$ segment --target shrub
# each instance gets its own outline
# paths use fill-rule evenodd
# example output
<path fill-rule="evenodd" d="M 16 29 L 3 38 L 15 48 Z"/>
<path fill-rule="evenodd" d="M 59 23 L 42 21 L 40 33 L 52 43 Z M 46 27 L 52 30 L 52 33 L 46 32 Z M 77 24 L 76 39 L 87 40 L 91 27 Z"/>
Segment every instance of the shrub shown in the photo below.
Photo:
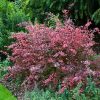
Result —
<path fill-rule="evenodd" d="M 47 15 L 46 13 L 51 12 L 55 15 L 58 14 L 60 14 L 60 18 L 63 17 L 62 14 L 62 10 L 66 9 L 70 10 L 70 15 L 76 23 L 80 25 L 80 24 L 84 24 L 84 21 L 85 23 L 88 19 L 92 19 L 96 24 L 99 24 L 100 22 L 99 12 L 100 4 L 100 0 L 87 0 L 89 1 L 85 0 L 54 0 L 56 1 L 52 0 L 40 0 L 42 1 L 38 0 L 39 1 L 35 0 L 18 0 L 22 6 L 22 7 L 26 12 L 27 13 L 31 16 L 33 22 L 34 21 L 36 17 L 40 23 L 41 22 L 43 23 Z"/>
<path fill-rule="evenodd" d="M 82 84 L 78 84 L 75 88 L 71 90 L 67 90 L 67 89 L 63 92 L 65 93 L 59 94 L 55 93 L 55 92 L 48 89 L 44 90 L 46 91 L 43 90 L 35 89 L 30 92 L 26 92 L 25 95 L 25 100 L 29 99 L 34 100 L 42 100 L 40 99 L 45 100 L 74 100 L 72 99 L 77 100 L 99 100 L 100 98 L 100 89 L 95 86 L 94 82 L 93 82 L 89 79 L 88 78 L 88 83 L 85 88 L 84 91 L 81 91 L 81 88 Z"/>
<path fill-rule="evenodd" d="M 7 59 L 3 61 L 0 61 L 0 78 L 4 78 L 3 77 L 8 71 L 7 70 L 8 66 L 12 65 L 11 64 L 11 61 L 10 63 Z"/>
<path fill-rule="evenodd" d="M 15 40 L 17 41 L 8 47 L 12 50 L 12 55 L 10 59 L 14 64 L 13 66 L 9 67 L 8 72 L 9 70 L 9 74 L 6 75 L 5 78 L 11 78 L 16 79 L 19 77 L 21 78 L 22 84 L 26 85 L 29 89 L 35 86 L 50 86 L 50 85 L 55 89 L 59 83 L 62 86 L 61 91 L 63 91 L 67 88 L 71 88 L 76 85 L 81 81 L 85 83 L 85 79 L 89 76 L 96 76 L 95 79 L 96 80 L 99 74 L 100 73 L 95 71 L 91 70 L 91 62 L 89 59 L 93 54 L 91 47 L 94 43 L 92 41 L 92 36 L 89 34 L 93 31 L 87 29 L 87 28 L 90 23 L 88 23 L 84 26 L 78 27 L 75 26 L 70 19 L 66 21 L 64 25 L 60 24 L 60 22 L 57 23 L 57 27 L 55 29 L 49 28 L 44 25 L 37 25 L 37 23 L 34 27 L 32 24 L 23 23 L 18 25 L 23 26 L 25 26 L 29 33 L 27 34 L 20 32 L 12 35 L 12 39 L 13 38 L 17 39 Z"/>
<path fill-rule="evenodd" d="M 21 28 L 16 27 L 16 24 L 20 23 L 24 21 L 28 21 L 29 20 L 29 16 L 25 14 L 25 13 L 20 7 L 19 8 L 15 2 L 11 2 L 7 0 L 1 0 L 0 3 L 0 50 L 7 50 L 6 46 L 9 45 L 10 45 L 10 44 L 12 40 L 9 39 L 9 37 L 11 34 L 11 32 L 16 32 L 22 29 L 19 29 Z"/>

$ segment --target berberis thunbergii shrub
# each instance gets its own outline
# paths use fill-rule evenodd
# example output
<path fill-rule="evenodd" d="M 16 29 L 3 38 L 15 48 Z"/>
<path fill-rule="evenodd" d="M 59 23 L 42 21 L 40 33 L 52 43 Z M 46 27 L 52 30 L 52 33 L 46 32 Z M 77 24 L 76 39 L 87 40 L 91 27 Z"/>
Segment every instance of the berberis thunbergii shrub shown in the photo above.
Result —
<path fill-rule="evenodd" d="M 12 55 L 10 59 L 14 64 L 14 65 L 8 68 L 9 73 L 4 77 L 8 79 L 10 78 L 15 79 L 19 77 L 21 78 L 22 84 L 26 85 L 26 87 L 30 89 L 31 88 L 37 85 L 38 86 L 50 86 L 50 85 L 55 89 L 59 83 L 60 85 L 61 83 L 61 88 L 59 92 L 63 92 L 66 88 L 71 88 L 78 84 L 78 83 L 83 82 L 85 85 L 86 79 L 89 75 L 90 76 L 94 78 L 94 80 L 100 79 L 99 78 L 100 72 L 91 69 L 91 62 L 89 59 L 93 54 L 91 47 L 94 43 L 92 40 L 91 30 L 87 30 L 90 23 L 88 23 L 84 26 L 78 27 L 75 26 L 70 19 L 65 21 L 64 25 L 62 25 L 59 21 L 57 24 L 55 29 L 49 28 L 44 25 L 39 25 L 37 24 L 35 25 L 24 23 L 18 25 L 24 25 L 27 30 L 28 30 L 28 34 L 21 32 L 13 34 L 12 37 L 16 39 L 16 42 L 9 46 L 9 49 L 13 50 L 12 51 Z"/>

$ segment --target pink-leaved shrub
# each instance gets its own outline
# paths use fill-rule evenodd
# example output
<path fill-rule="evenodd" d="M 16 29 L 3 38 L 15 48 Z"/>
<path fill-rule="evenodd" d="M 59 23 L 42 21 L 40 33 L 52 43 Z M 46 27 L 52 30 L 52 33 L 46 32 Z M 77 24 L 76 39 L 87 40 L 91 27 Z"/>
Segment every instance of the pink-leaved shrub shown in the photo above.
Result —
<path fill-rule="evenodd" d="M 65 22 L 63 26 L 62 24 L 58 23 L 56 28 L 55 29 L 49 28 L 44 25 L 36 25 L 28 24 L 26 25 L 25 23 L 18 25 L 20 26 L 24 25 L 24 27 L 29 31 L 26 34 L 21 32 L 12 35 L 12 38 L 14 38 L 17 40 L 13 44 L 8 47 L 12 50 L 12 54 L 10 58 L 10 59 L 14 64 L 15 65 L 9 67 L 8 69 L 9 73 L 4 77 L 8 79 L 8 78 L 17 79 L 18 77 L 22 77 L 22 84 L 24 84 L 27 88 L 31 88 L 35 86 L 47 86 L 51 85 L 55 89 L 60 83 L 61 87 L 61 88 L 59 92 L 63 92 L 65 88 L 71 88 L 76 85 L 80 82 L 84 83 L 87 77 L 91 75 L 91 76 L 95 77 L 95 81 L 99 75 L 100 73 L 95 71 L 91 69 L 91 61 L 88 59 L 94 54 L 91 48 L 91 47 L 94 43 L 92 40 L 91 30 L 88 30 L 88 24 L 84 25 L 86 26 L 77 27 L 72 23 L 70 19 L 66 21 Z"/>

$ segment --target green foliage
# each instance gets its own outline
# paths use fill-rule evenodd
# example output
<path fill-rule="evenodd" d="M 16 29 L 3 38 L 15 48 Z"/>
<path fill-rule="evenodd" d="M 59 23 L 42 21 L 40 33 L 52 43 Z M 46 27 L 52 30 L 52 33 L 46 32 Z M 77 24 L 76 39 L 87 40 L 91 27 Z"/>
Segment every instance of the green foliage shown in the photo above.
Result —
<path fill-rule="evenodd" d="M 11 32 L 15 31 L 19 31 L 20 29 L 16 27 L 17 24 L 21 22 L 29 20 L 29 16 L 25 14 L 25 13 L 22 9 L 21 10 L 19 6 L 18 8 L 18 5 L 14 2 L 10 2 L 7 0 L 0 0 L 0 49 L 4 50 L 2 49 L 6 48 L 3 46 L 6 46 L 10 44 L 11 42 L 12 41 L 8 38 L 11 34 Z"/>
<path fill-rule="evenodd" d="M 37 89 L 35 90 L 34 90 L 31 92 L 27 92 L 25 95 L 25 99 L 23 100 L 27 100 L 27 98 L 30 98 L 30 100 L 64 100 L 59 98 L 62 98 L 56 94 L 55 94 L 51 91 L 47 90 L 45 91 Z"/>
<path fill-rule="evenodd" d="M 59 15 L 55 15 L 51 13 L 50 12 L 47 18 L 46 17 L 45 23 L 48 27 L 52 28 L 56 28 L 56 25 L 59 21 Z"/>
<path fill-rule="evenodd" d="M 10 91 L 5 88 L 1 83 L 0 86 L 0 100 L 17 100 L 11 93 Z"/>
<path fill-rule="evenodd" d="M 100 8 L 96 10 L 92 16 L 92 18 L 96 24 L 100 24 Z"/>
<path fill-rule="evenodd" d="M 90 57 L 90 61 L 91 59 L 92 61 L 98 59 L 99 59 L 100 55 L 100 53 L 98 56 L 97 54 L 95 55 Z"/>
<path fill-rule="evenodd" d="M 34 22 L 35 18 L 36 20 L 37 18 L 38 22 L 43 22 L 49 12 L 53 13 L 55 15 L 59 14 L 60 16 L 58 17 L 62 18 L 62 10 L 66 9 L 70 10 L 70 15 L 73 20 L 78 24 L 84 24 L 84 22 L 86 23 L 88 19 L 92 19 L 93 16 L 93 20 L 98 24 L 98 20 L 100 22 L 99 16 L 98 18 L 96 17 L 100 15 L 97 13 L 100 7 L 100 0 L 17 0 L 23 5 L 21 5 L 22 7 L 26 12 L 27 13 L 29 14 L 33 22 Z"/>
<path fill-rule="evenodd" d="M 95 85 L 95 83 L 91 81 L 91 79 L 86 80 L 88 81 L 88 83 L 84 91 L 85 96 L 87 96 L 87 100 L 99 100 L 100 98 L 100 87 L 97 88 Z M 82 93 L 82 95 L 83 95 L 83 94 Z"/>
<path fill-rule="evenodd" d="M 80 91 L 82 87 L 82 84 L 81 83 L 77 85 L 77 87 L 69 91 L 70 90 L 64 90 L 66 91 L 62 94 L 55 93 L 55 92 L 48 89 L 44 91 L 44 90 L 35 89 L 31 92 L 26 92 L 24 99 L 25 98 L 24 100 L 28 100 L 28 98 L 31 100 L 100 100 L 100 88 L 98 88 L 96 87 L 94 82 L 91 81 L 91 79 L 86 80 L 88 81 L 88 83 L 83 92 L 81 93 Z"/>
<path fill-rule="evenodd" d="M 6 60 L 2 62 L 0 62 L 0 78 L 2 78 L 7 72 L 7 70 L 8 66 L 12 65 L 10 64 L 12 63 L 7 60 Z"/>
<path fill-rule="evenodd" d="M 73 3 L 74 1 L 74 5 L 71 9 L 72 12 L 71 15 L 72 18 L 76 20 L 74 21 L 79 23 L 77 24 L 81 24 L 87 21 L 88 19 L 92 19 L 92 17 L 96 11 L 100 8 L 100 0 L 72 0 Z M 97 16 L 97 13 L 96 13 L 93 20 L 96 22 L 98 19 L 97 20 L 95 16 Z M 81 21 L 82 23 L 80 23 Z"/>
<path fill-rule="evenodd" d="M 19 0 L 21 3 L 25 5 L 25 6 L 22 7 L 26 12 L 27 13 L 29 14 L 33 22 L 35 21 L 35 19 L 39 20 L 37 21 L 41 23 L 42 22 L 43 23 L 46 18 L 48 13 L 50 12 L 54 14 L 55 15 L 62 12 L 63 7 L 64 9 L 64 4 L 69 0 L 54 0 L 56 1 L 52 0 Z"/>

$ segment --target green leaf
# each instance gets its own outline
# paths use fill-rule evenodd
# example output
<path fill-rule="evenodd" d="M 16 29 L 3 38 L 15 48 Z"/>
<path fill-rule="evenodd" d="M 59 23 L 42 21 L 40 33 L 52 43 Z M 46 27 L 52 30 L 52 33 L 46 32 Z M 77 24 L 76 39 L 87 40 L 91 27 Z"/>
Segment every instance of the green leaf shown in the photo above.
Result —
<path fill-rule="evenodd" d="M 8 89 L 6 89 L 1 83 L 0 86 L 0 100 L 17 100 L 11 93 Z"/>
<path fill-rule="evenodd" d="M 97 10 L 96 10 L 92 16 L 92 18 L 96 24 L 99 24 L 100 22 L 100 8 Z"/>

